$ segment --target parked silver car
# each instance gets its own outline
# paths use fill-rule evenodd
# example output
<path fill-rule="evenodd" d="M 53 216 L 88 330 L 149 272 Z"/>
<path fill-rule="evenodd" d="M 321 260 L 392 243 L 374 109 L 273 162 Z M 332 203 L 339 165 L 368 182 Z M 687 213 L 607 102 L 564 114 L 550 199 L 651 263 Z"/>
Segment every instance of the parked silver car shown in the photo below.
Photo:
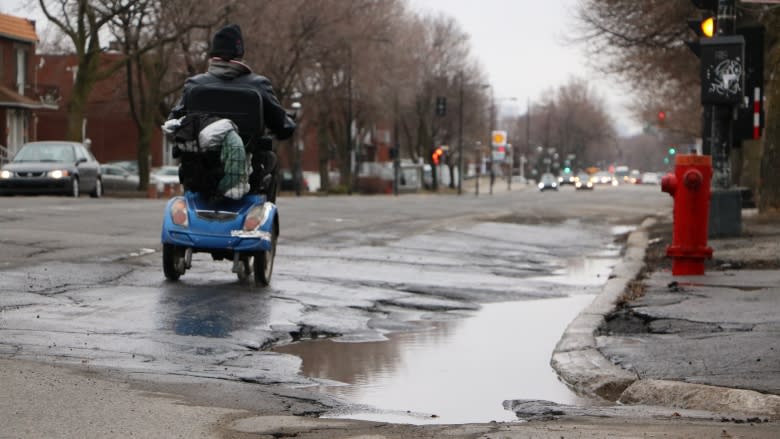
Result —
<path fill-rule="evenodd" d="M 106 192 L 123 191 L 134 191 L 138 190 L 139 182 L 139 176 L 131 173 L 126 169 L 120 166 L 112 164 L 102 164 L 101 167 L 103 187 Z"/>

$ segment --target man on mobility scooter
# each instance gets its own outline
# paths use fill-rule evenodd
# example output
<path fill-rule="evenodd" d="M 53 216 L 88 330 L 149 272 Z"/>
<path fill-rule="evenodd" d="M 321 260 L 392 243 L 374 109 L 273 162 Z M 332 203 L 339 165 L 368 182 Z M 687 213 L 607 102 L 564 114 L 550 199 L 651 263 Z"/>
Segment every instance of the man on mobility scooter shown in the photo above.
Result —
<path fill-rule="evenodd" d="M 209 252 L 215 260 L 232 259 L 234 271 L 242 281 L 253 272 L 256 283 L 266 286 L 270 280 L 279 228 L 276 205 L 278 161 L 270 137 L 264 135 L 267 130 L 279 140 L 291 138 L 296 126 L 279 102 L 268 79 L 253 72 L 241 59 L 244 52 L 241 31 L 238 25 L 227 25 L 214 34 L 208 71 L 186 79 L 181 100 L 173 109 L 164 130 L 174 143 L 173 155 L 180 159 L 179 178 L 185 189 L 185 196 L 170 199 L 164 216 L 162 236 L 164 273 L 169 280 L 177 280 L 191 265 L 192 252 Z"/>

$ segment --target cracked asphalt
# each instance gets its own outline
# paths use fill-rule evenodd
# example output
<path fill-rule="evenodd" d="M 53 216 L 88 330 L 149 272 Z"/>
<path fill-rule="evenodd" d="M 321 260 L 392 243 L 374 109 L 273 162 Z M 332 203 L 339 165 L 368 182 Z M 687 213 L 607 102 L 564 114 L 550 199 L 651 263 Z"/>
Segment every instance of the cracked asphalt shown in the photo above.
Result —
<path fill-rule="evenodd" d="M 72 199 L 44 197 L 2 199 L 0 221 L 0 275 L 0 357 L 35 372 L 45 363 L 122 382 L 137 390 L 171 393 L 193 404 L 268 415 L 316 415 L 344 403 L 325 395 L 304 390 L 317 382 L 299 374 L 299 358 L 269 351 L 270 347 L 303 339 L 325 337 L 359 341 L 382 340 L 388 332 L 410 329 L 419 319 L 434 319 L 476 311 L 483 303 L 570 295 L 573 286 L 556 281 L 555 274 L 564 267 L 566 259 L 597 250 L 618 254 L 609 227 L 634 224 L 668 206 L 668 201 L 653 188 L 626 188 L 643 192 L 641 197 L 620 188 L 591 194 L 560 193 L 557 199 L 530 189 L 475 198 L 421 195 L 398 197 L 352 197 L 280 199 L 282 230 L 272 286 L 266 290 L 238 283 L 226 262 L 212 262 L 208 256 L 196 255 L 192 268 L 179 283 L 164 282 L 160 267 L 159 231 L 164 201 Z M 244 430 L 233 425 L 217 431 L 223 436 Z M 226 412 L 213 412 L 215 426 L 225 422 Z M 594 293 L 599 285 L 585 286 L 578 293 Z M 17 424 L 17 433 L 31 426 Z M 65 383 L 70 375 L 57 376 Z"/>

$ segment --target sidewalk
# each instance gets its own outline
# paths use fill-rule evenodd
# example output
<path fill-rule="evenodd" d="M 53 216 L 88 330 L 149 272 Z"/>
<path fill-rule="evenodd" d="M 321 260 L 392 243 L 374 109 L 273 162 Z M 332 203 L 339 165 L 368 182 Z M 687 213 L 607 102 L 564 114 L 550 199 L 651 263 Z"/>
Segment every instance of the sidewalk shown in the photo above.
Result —
<path fill-rule="evenodd" d="M 629 236 L 623 262 L 615 268 L 600 296 L 570 324 L 555 349 L 551 363 L 562 379 L 576 390 L 584 394 L 626 404 L 652 405 L 714 412 L 743 419 L 780 420 L 780 265 L 780 217 L 759 217 L 755 212 L 743 211 L 743 234 L 736 238 L 709 240 L 714 250 L 713 260 L 707 262 L 705 276 L 671 276 L 671 260 L 665 257 L 665 249 L 671 240 L 671 222 L 648 219 Z"/>
<path fill-rule="evenodd" d="M 493 194 L 504 193 L 510 191 L 516 191 L 528 189 L 531 185 L 518 176 L 513 176 L 511 183 L 511 188 L 509 182 L 506 176 L 496 176 L 493 186 Z M 465 194 L 484 196 L 490 196 L 490 180 L 489 176 L 483 175 L 479 179 L 479 190 L 477 194 L 477 178 L 469 178 L 464 180 L 462 184 L 462 189 Z"/>

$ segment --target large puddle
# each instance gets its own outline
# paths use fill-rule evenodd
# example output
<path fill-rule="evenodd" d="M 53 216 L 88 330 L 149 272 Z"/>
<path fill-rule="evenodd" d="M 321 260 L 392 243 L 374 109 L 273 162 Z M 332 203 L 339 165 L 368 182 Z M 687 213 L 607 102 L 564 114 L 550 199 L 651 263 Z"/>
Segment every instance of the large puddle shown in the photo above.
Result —
<path fill-rule="evenodd" d="M 487 304 L 475 316 L 441 322 L 432 322 L 430 330 L 390 335 L 386 342 L 344 343 L 329 341 L 308 341 L 280 348 L 276 350 L 300 356 L 303 360 L 302 373 L 307 376 L 346 383 L 338 386 L 323 386 L 322 390 L 357 404 L 371 406 L 363 410 L 335 414 L 332 416 L 387 422 L 416 423 L 460 423 L 516 420 L 514 413 L 503 409 L 502 402 L 509 399 L 542 399 L 565 404 L 579 404 L 584 402 L 559 381 L 549 363 L 552 351 L 568 323 L 593 299 L 593 294 L 563 298 Z"/>
<path fill-rule="evenodd" d="M 307 341 L 280 347 L 276 351 L 302 357 L 302 375 L 323 380 L 320 390 L 342 398 L 357 405 L 349 411 L 329 414 L 329 416 L 385 422 L 422 424 L 429 423 L 462 423 L 517 420 L 515 413 L 503 409 L 502 401 L 514 399 L 540 399 L 565 404 L 578 405 L 592 403 L 579 397 L 559 381 L 549 362 L 555 345 L 566 327 L 594 298 L 594 294 L 575 294 L 569 297 L 486 304 L 472 316 L 458 317 L 442 321 L 425 322 L 419 331 L 390 334 L 387 341 L 354 343 L 325 340 Z M 573 287 L 573 293 L 605 283 L 616 261 L 616 253 L 593 258 L 574 258 L 567 261 L 567 267 L 549 278 Z"/>

